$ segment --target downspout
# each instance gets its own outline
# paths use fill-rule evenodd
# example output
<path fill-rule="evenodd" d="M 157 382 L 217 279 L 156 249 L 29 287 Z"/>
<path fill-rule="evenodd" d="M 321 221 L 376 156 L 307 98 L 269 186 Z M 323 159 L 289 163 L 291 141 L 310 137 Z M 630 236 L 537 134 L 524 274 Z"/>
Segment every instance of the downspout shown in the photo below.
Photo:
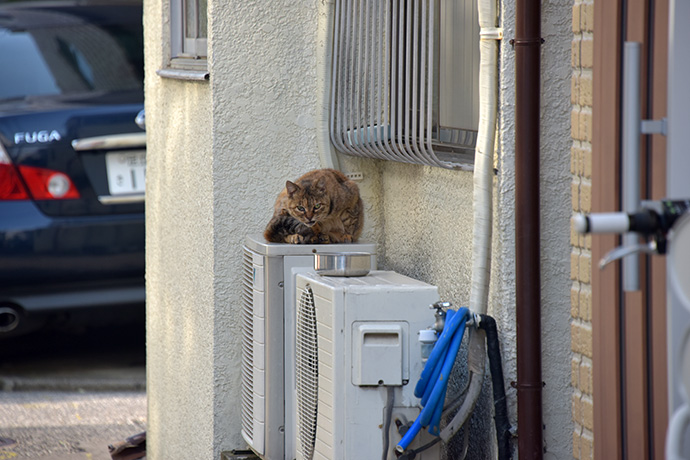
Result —
<path fill-rule="evenodd" d="M 541 327 L 540 236 L 540 200 L 539 191 L 540 169 L 539 165 L 540 135 L 541 6 L 539 0 L 516 0 L 516 35 L 514 42 L 516 61 L 515 161 L 516 291 L 517 379 L 518 427 L 518 455 L 521 460 L 543 458 Z"/>
<path fill-rule="evenodd" d="M 326 168 L 340 169 L 340 163 L 334 147 L 331 142 L 329 129 L 330 121 L 331 88 L 333 41 L 333 27 L 335 12 L 335 0 L 321 0 L 322 7 L 318 8 L 317 38 L 316 47 L 317 110 L 315 124 L 317 146 L 319 153 L 321 167 Z"/>

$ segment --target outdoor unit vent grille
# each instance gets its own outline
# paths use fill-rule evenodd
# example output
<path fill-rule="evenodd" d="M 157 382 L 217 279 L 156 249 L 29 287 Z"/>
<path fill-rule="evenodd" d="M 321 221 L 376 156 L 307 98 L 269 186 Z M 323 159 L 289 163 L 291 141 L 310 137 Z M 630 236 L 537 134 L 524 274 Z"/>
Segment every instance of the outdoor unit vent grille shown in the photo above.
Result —
<path fill-rule="evenodd" d="M 253 441 L 254 439 L 254 427 L 253 423 L 254 401 L 253 389 L 254 371 L 254 344 L 253 321 L 254 310 L 253 301 L 253 291 L 254 279 L 252 259 L 252 254 L 245 247 L 243 256 L 242 315 L 242 430 L 246 437 Z"/>
<path fill-rule="evenodd" d="M 301 459 L 309 460 L 313 458 L 316 439 L 318 388 L 318 342 L 316 326 L 316 314 L 312 290 L 307 286 L 302 291 L 297 309 L 296 334 L 296 383 L 297 405 L 297 434 L 298 438 L 297 451 Z"/>
<path fill-rule="evenodd" d="M 456 169 L 472 163 L 478 123 L 478 50 L 479 32 L 475 0 L 336 0 L 331 97 L 330 132 L 332 141 L 338 150 L 352 155 Z"/>

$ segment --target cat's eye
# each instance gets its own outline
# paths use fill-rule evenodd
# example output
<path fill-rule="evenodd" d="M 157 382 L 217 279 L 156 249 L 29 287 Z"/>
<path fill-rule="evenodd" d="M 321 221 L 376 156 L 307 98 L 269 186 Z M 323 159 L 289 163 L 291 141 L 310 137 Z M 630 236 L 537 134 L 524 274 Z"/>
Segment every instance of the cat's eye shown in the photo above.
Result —
<path fill-rule="evenodd" d="M 314 206 L 314 210 L 315 210 L 319 209 L 322 205 L 319 203 L 320 204 L 315 204 Z"/>
<path fill-rule="evenodd" d="M 298 211 L 303 212 L 305 211 L 305 208 L 302 206 L 298 206 L 296 207 Z"/>

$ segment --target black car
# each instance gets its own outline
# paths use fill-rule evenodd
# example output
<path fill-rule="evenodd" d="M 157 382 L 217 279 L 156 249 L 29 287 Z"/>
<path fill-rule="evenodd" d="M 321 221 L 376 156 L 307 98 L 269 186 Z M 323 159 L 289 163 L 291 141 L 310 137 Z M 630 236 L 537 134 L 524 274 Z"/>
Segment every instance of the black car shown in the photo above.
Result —
<path fill-rule="evenodd" d="M 142 123 L 137 124 L 134 119 L 143 112 L 143 42 L 141 1 L 90 1 L 21 2 L 0 4 L 0 337 L 18 333 L 53 317 L 86 311 L 123 316 L 144 308 L 144 195 L 146 138 Z"/>

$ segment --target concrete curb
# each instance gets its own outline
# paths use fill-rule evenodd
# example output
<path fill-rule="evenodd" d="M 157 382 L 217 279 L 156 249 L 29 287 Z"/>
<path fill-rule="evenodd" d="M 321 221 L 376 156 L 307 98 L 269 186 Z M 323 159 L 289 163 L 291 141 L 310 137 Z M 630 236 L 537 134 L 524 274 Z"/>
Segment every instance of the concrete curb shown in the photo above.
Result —
<path fill-rule="evenodd" d="M 131 379 L 125 380 L 76 378 L 61 378 L 57 377 L 45 378 L 33 378 L 0 376 L 0 391 L 44 391 L 87 392 L 130 391 L 146 391 L 146 385 L 145 379 Z"/>

